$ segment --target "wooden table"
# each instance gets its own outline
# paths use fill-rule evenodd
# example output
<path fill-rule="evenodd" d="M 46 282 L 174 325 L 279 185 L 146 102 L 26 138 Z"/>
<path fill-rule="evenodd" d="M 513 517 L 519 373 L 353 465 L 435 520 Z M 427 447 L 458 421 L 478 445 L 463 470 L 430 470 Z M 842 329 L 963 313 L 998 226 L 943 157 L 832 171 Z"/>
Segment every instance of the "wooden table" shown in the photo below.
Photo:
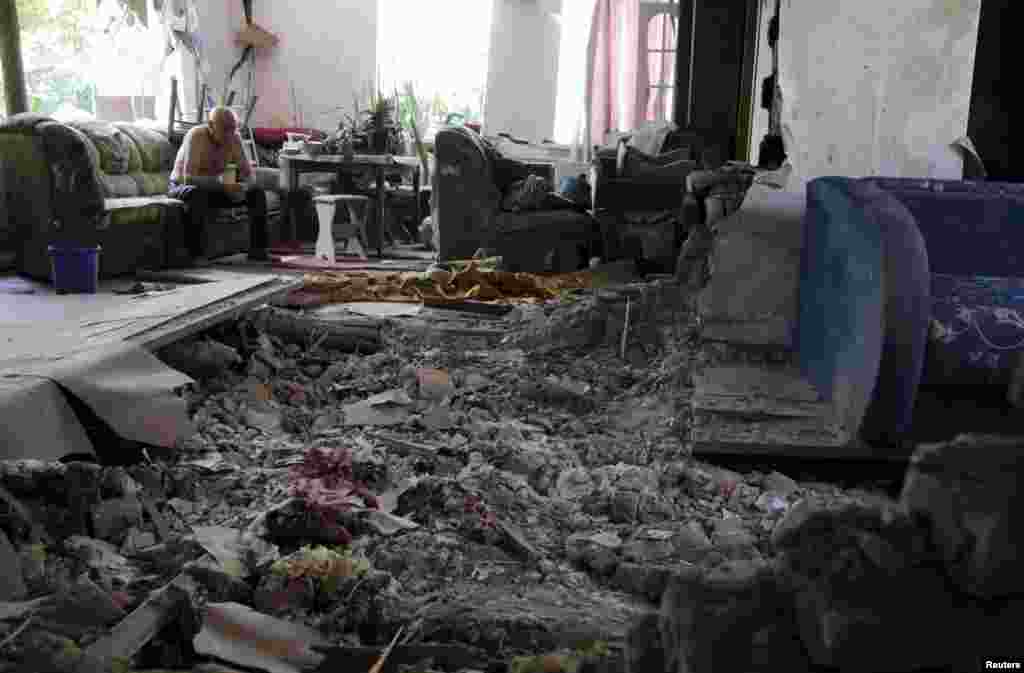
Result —
<path fill-rule="evenodd" d="M 413 174 L 413 185 L 416 196 L 417 217 L 419 214 L 419 200 L 420 162 L 418 157 L 406 156 L 357 154 L 347 159 L 342 155 L 325 155 L 311 156 L 307 154 L 281 155 L 279 161 L 282 171 L 287 170 L 289 191 L 298 190 L 298 178 L 302 173 L 323 172 L 333 172 L 337 174 L 339 183 L 343 183 L 345 169 L 374 169 L 376 188 L 375 225 L 370 236 L 375 237 L 378 256 L 382 258 L 385 208 L 385 177 L 388 169 L 412 170 Z M 291 198 L 286 213 L 289 218 L 293 217 L 291 210 Z M 372 241 L 367 241 L 369 247 L 373 247 Z"/>

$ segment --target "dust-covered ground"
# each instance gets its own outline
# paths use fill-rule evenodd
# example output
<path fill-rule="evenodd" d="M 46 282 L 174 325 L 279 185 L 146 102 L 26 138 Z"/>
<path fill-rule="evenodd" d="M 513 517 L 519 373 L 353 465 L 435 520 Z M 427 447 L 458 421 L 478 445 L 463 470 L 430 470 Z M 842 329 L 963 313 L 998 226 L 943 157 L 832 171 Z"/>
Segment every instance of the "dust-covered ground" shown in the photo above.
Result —
<path fill-rule="evenodd" d="M 389 665 L 416 665 L 406 670 L 574 670 L 581 665 L 620 671 L 629 629 L 657 606 L 671 575 L 695 569 L 723 572 L 762 565 L 772 556 L 772 531 L 808 503 L 878 503 L 892 482 L 844 484 L 762 463 L 729 469 L 691 458 L 686 441 L 690 369 L 695 356 L 696 330 L 690 314 L 667 283 L 653 309 L 636 299 L 622 316 L 623 293 L 576 293 L 553 305 L 518 308 L 501 318 L 429 311 L 388 327 L 381 349 L 369 354 L 333 352 L 259 333 L 242 321 L 202 334 L 206 363 L 195 364 L 197 383 L 184 391 L 197 432 L 175 452 L 148 451 L 135 465 L 11 464 L 3 468 L 7 502 L 0 556 L 10 561 L 5 620 L 0 625 L 5 670 L 82 670 L 78 657 L 169 581 L 185 587 L 195 624 L 166 629 L 119 663 L 127 671 L 167 665 L 211 671 L 209 656 L 246 670 L 328 670 L 309 646 L 312 639 L 346 657 L 396 642 Z M 260 614 L 312 629 L 291 632 Z M 779 660 L 792 655 L 793 642 L 785 642 Z M 201 633 L 191 651 L 188 634 Z"/>

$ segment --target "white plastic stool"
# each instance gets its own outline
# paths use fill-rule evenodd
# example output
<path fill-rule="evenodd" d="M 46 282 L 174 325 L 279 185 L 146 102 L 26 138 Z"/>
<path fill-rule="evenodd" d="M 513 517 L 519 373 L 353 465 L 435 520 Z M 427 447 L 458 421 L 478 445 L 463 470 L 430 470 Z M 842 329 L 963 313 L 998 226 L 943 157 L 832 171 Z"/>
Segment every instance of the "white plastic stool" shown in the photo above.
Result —
<path fill-rule="evenodd" d="M 342 201 L 346 206 L 348 214 L 348 221 L 338 233 L 339 238 L 345 241 L 345 250 L 353 249 L 360 258 L 367 259 L 363 243 L 366 238 L 364 214 L 369 205 L 370 198 L 364 195 L 342 194 L 315 196 L 314 201 L 318 218 L 318 236 L 315 251 L 316 257 L 332 263 L 336 261 L 335 250 L 335 236 L 333 227 L 337 204 Z M 364 204 L 362 213 L 356 208 L 356 204 Z"/>

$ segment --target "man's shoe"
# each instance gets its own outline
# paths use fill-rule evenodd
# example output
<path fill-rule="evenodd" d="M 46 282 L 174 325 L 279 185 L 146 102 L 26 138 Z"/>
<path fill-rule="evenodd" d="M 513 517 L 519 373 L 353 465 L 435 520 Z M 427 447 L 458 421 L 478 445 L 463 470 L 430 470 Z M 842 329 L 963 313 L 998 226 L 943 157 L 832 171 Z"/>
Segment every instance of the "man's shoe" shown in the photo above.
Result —
<path fill-rule="evenodd" d="M 268 262 L 272 260 L 266 249 L 260 249 L 258 250 L 250 250 L 248 254 L 247 258 L 249 261 Z"/>

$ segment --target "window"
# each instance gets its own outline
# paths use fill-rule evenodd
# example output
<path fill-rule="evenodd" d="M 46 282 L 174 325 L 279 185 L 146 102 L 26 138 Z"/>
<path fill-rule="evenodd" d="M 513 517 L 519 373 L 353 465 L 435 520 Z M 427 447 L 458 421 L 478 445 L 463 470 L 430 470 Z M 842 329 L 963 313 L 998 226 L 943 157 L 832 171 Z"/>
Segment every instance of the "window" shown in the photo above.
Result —
<path fill-rule="evenodd" d="M 559 68 L 557 84 L 555 129 L 554 140 L 559 143 L 568 144 L 581 140 L 585 121 L 585 86 L 587 74 L 587 51 L 595 0 L 562 0 L 561 25 L 561 41 L 559 53 Z"/>
<path fill-rule="evenodd" d="M 63 121 L 98 119 L 109 121 L 133 121 L 156 117 L 156 98 L 160 84 L 163 59 L 160 50 L 152 47 L 163 39 L 163 31 L 157 19 L 152 0 L 147 0 L 149 20 L 145 26 L 122 0 L 17 0 L 26 83 L 30 110 Z"/>
<path fill-rule="evenodd" d="M 648 80 L 648 98 L 644 117 L 646 121 L 669 121 L 673 119 L 676 83 L 676 55 L 678 42 L 679 0 L 667 0 L 663 2 L 641 2 L 641 59 L 645 61 Z"/>
<path fill-rule="evenodd" d="M 377 60 L 382 88 L 385 93 L 403 89 L 403 82 L 412 81 L 418 100 L 431 102 L 432 113 L 431 125 L 434 130 L 450 115 L 458 115 L 464 121 L 481 121 L 486 88 L 492 12 L 492 0 L 434 0 L 430 2 L 411 2 L 407 0 L 378 0 L 378 29 Z"/>

